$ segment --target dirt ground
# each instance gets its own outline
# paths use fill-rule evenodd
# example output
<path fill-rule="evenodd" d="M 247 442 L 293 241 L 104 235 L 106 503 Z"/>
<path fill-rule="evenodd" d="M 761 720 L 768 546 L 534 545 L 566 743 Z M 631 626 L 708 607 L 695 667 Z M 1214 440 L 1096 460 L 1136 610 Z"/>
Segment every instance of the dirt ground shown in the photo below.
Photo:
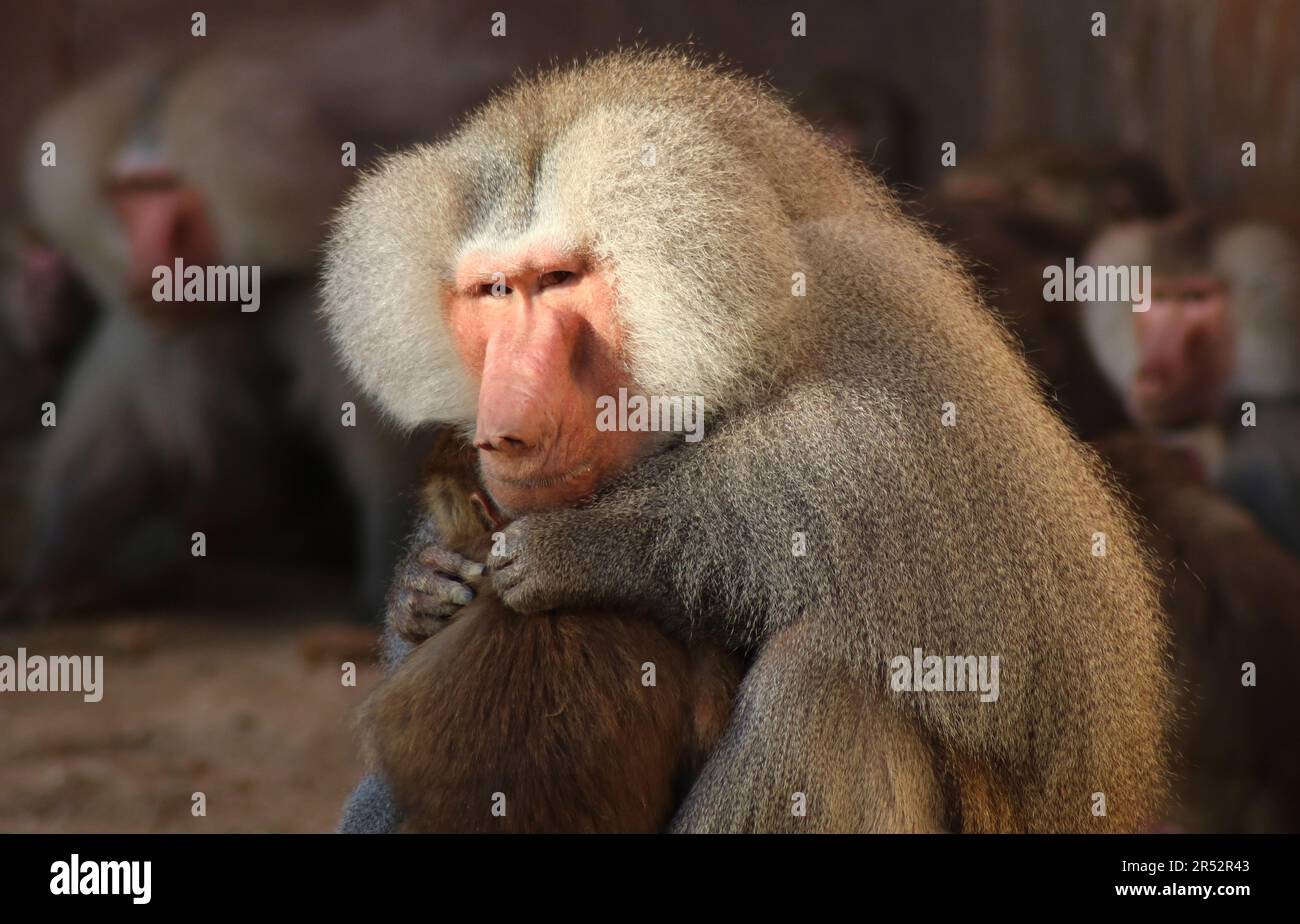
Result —
<path fill-rule="evenodd" d="M 326 832 L 335 828 L 344 798 L 361 774 L 352 721 L 355 710 L 380 676 L 373 655 L 377 633 L 348 621 L 345 589 L 308 606 L 112 613 L 36 629 L 0 628 L 0 654 L 14 655 L 21 644 L 31 654 L 104 655 L 103 700 L 87 704 L 80 693 L 0 693 L 0 832 Z M 356 662 L 356 686 L 344 686 L 342 662 Z M 206 817 L 192 814 L 192 796 L 198 791 L 206 795 Z"/>

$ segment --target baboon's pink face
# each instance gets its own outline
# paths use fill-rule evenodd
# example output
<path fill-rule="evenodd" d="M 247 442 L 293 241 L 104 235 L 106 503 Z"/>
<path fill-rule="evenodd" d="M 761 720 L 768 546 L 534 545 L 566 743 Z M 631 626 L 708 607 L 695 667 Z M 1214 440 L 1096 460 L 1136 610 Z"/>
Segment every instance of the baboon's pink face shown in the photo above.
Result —
<path fill-rule="evenodd" d="M 138 307 L 147 313 L 158 310 L 151 297 L 154 267 L 169 266 L 178 258 L 191 265 L 206 265 L 218 262 L 218 241 L 204 199 L 196 187 L 186 183 L 168 168 L 152 168 L 114 177 L 108 182 L 107 193 L 125 237 L 128 253 L 127 286 Z"/>
<path fill-rule="evenodd" d="M 1138 366 L 1130 397 L 1131 410 L 1139 421 L 1154 426 L 1176 426 L 1207 420 L 1217 412 L 1223 397 L 1223 390 L 1231 374 L 1235 350 L 1227 290 L 1213 275 L 1155 278 L 1149 311 L 1133 313 L 1138 350 Z"/>
<path fill-rule="evenodd" d="M 597 431 L 597 399 L 629 386 L 630 378 L 623 357 L 623 338 L 614 309 L 614 291 L 610 273 L 581 255 L 537 247 L 515 251 L 471 254 L 458 266 L 453 289 L 443 301 L 447 324 L 463 363 L 478 386 L 477 425 L 475 441 L 485 486 L 502 510 L 511 515 L 554 506 L 569 506 L 593 493 L 605 480 L 627 467 L 646 447 L 645 433 Z"/>

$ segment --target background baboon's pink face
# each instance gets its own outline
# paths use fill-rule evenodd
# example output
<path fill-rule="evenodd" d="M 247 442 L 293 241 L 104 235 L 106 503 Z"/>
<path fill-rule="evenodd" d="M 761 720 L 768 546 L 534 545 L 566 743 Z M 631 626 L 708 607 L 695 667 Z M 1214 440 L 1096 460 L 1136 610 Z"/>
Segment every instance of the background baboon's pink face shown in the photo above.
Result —
<path fill-rule="evenodd" d="M 153 307 L 151 292 L 154 267 L 169 266 L 179 257 L 188 265 L 202 266 L 218 262 L 219 247 L 206 204 L 197 188 L 184 182 L 167 169 L 113 178 L 108 193 L 127 243 L 129 262 L 127 280 L 128 289 L 143 310 L 150 311 Z"/>
<path fill-rule="evenodd" d="M 458 266 L 454 290 L 443 301 L 448 324 L 460 356 L 479 387 L 475 441 L 485 485 L 498 505 L 509 514 L 572 504 L 593 493 L 607 478 L 626 467 L 645 443 L 645 434 L 596 430 L 597 399 L 631 383 L 622 355 L 623 339 L 614 310 L 613 283 L 608 270 L 594 265 L 584 256 L 535 247 L 516 251 L 472 254 Z"/>
<path fill-rule="evenodd" d="M 1158 426 L 1175 426 L 1209 419 L 1215 414 L 1223 397 L 1222 390 L 1232 372 L 1234 343 L 1228 295 L 1221 281 L 1211 276 L 1156 278 L 1149 311 L 1134 313 L 1138 352 L 1138 366 L 1132 387 L 1131 404 L 1134 415 L 1141 422 Z"/>

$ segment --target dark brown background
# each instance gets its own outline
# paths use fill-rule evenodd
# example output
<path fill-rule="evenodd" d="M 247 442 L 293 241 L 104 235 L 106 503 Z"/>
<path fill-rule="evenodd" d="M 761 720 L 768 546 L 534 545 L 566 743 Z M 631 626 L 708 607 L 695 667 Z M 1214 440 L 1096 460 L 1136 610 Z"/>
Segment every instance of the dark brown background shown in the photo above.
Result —
<path fill-rule="evenodd" d="M 709 3 L 696 0 L 512 3 L 501 0 L 361 4 L 344 0 L 225 0 L 188 4 L 165 0 L 6 0 L 0 50 L 7 77 L 0 85 L 0 138 L 9 139 L 0 155 L 0 202 L 14 202 L 19 135 L 37 110 L 66 86 L 138 50 L 201 40 L 189 37 L 189 16 L 196 7 L 208 14 L 208 41 L 245 29 L 276 29 L 290 42 L 303 17 L 333 17 L 385 6 L 407 9 L 412 30 L 455 29 L 464 41 L 523 67 L 640 40 L 652 44 L 692 40 L 705 51 L 725 54 L 749 72 L 767 72 L 779 87 L 798 94 L 809 75 L 837 66 L 863 67 L 897 86 L 917 107 L 925 181 L 938 169 L 938 145 L 950 139 L 965 153 L 999 142 L 1041 137 L 1092 144 L 1107 141 L 1152 153 L 1182 190 L 1205 202 L 1230 198 L 1272 203 L 1300 198 L 1300 0 L 1137 0 L 1123 3 L 1077 0 L 861 0 L 857 2 Z M 1259 145 L 1259 169 L 1240 168 L 1240 144 L 1248 139 Z M 795 9 L 808 14 L 808 37 L 792 39 L 789 18 Z M 493 10 L 508 14 L 508 37 L 493 39 L 488 32 Z M 1092 11 L 1107 12 L 1108 37 L 1090 36 Z"/>

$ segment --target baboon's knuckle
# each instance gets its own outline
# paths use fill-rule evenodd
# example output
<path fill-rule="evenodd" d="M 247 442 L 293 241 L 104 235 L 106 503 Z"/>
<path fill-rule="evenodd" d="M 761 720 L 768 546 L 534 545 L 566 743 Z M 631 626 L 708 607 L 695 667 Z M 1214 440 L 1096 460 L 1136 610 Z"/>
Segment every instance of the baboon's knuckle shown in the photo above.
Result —
<path fill-rule="evenodd" d="M 426 568 L 430 566 L 441 567 L 455 567 L 460 557 L 436 546 L 426 546 L 417 557 L 417 561 L 422 568 Z"/>
<path fill-rule="evenodd" d="M 403 616 L 392 620 L 391 625 L 398 635 L 409 641 L 415 636 L 415 622 L 408 616 Z"/>
<path fill-rule="evenodd" d="M 437 580 L 436 573 L 426 570 L 421 570 L 410 573 L 405 583 L 405 591 L 409 598 L 413 602 L 418 599 L 417 595 L 430 593 L 435 590 Z"/>

